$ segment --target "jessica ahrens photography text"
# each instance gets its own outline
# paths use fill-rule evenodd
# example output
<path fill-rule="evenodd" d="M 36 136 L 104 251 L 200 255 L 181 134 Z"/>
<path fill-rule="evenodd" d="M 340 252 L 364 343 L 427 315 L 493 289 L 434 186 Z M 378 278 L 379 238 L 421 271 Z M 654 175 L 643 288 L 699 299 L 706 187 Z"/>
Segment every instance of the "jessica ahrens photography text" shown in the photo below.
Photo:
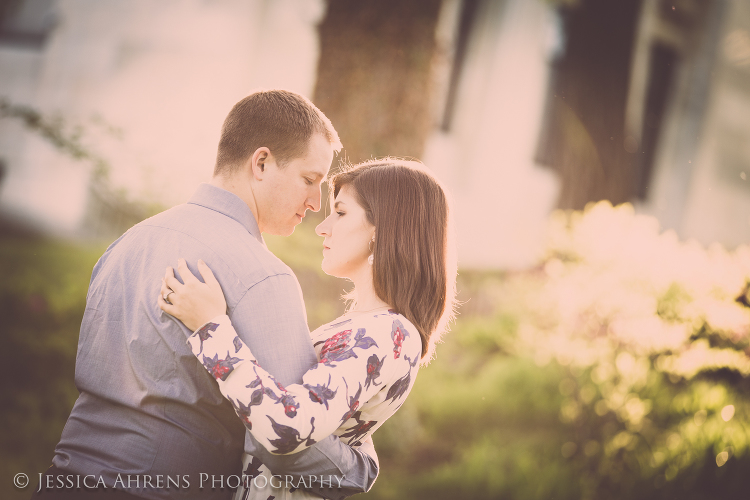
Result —
<path fill-rule="evenodd" d="M 154 489 L 189 489 L 197 485 L 191 483 L 191 475 L 129 475 L 118 474 L 113 484 L 108 484 L 102 476 L 71 474 L 67 475 L 49 476 L 39 473 L 39 481 L 37 491 L 43 488 L 50 489 L 74 489 L 87 488 Z M 276 488 L 310 488 L 316 486 L 332 488 L 341 486 L 343 478 L 333 475 L 309 476 L 296 478 L 290 475 L 283 476 L 274 475 L 269 478 L 263 475 L 254 476 L 245 474 L 237 475 L 211 475 L 204 473 L 200 473 L 197 489 L 235 489 L 242 485 L 247 489 L 251 484 L 259 488 L 264 488 L 269 484 Z"/>

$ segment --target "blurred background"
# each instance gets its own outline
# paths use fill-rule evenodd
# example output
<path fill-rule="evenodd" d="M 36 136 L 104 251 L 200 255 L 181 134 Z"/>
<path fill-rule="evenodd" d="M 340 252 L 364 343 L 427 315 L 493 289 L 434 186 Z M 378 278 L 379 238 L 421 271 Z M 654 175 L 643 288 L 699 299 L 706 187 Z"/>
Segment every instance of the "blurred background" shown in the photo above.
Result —
<path fill-rule="evenodd" d="M 285 88 L 307 95 L 333 121 L 345 146 L 335 164 L 387 155 L 420 158 L 452 191 L 459 265 L 460 315 L 401 410 L 374 436 L 383 472 L 367 498 L 660 499 L 747 498 L 750 436 L 750 248 L 750 3 L 740 0 L 110 0 L 2 0 L 0 6 L 0 334 L 4 347 L 0 355 L 0 488 L 3 498 L 27 498 L 31 492 L 13 487 L 12 476 L 23 471 L 34 479 L 46 469 L 77 392 L 73 382 L 76 345 L 91 269 L 108 244 L 135 223 L 188 199 L 197 185 L 210 179 L 221 123 L 233 104 L 257 88 Z M 311 329 L 344 311 L 339 296 L 348 284 L 320 272 L 320 242 L 312 230 L 323 214 L 312 215 L 288 238 L 266 238 L 270 248 L 296 271 L 305 295 Z"/>

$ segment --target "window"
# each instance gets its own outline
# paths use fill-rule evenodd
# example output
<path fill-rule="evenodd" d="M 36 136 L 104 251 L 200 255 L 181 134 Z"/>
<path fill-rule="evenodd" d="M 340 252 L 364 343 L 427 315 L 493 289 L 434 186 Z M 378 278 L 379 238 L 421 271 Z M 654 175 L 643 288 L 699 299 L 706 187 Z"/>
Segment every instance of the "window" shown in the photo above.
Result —
<path fill-rule="evenodd" d="M 0 45 L 32 49 L 41 49 L 45 44 L 47 37 L 54 27 L 56 19 L 54 5 L 54 0 L 5 0 L 0 5 Z"/>

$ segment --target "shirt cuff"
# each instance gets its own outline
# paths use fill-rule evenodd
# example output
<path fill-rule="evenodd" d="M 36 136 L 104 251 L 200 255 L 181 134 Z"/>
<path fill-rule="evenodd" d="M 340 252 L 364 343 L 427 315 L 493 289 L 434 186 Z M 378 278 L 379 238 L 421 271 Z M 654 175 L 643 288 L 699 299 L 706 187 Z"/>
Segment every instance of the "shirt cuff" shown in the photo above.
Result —
<path fill-rule="evenodd" d="M 227 315 L 222 315 L 214 318 L 199 328 L 188 338 L 187 342 L 193 353 L 202 363 L 204 367 L 216 380 L 224 381 L 240 365 L 249 361 L 255 363 L 256 359 L 250 350 L 237 335 Z"/>

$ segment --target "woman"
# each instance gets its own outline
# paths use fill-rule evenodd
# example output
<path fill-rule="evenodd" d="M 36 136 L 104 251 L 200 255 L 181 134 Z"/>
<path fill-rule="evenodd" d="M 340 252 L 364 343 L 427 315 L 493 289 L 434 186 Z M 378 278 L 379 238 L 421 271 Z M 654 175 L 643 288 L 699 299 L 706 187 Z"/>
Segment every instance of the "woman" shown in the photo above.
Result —
<path fill-rule="evenodd" d="M 198 262 L 205 285 L 192 275 L 182 260 L 178 269 L 186 284 L 182 285 L 168 268 L 159 300 L 161 308 L 195 331 L 188 341 L 195 355 L 217 380 L 221 389 L 254 437 L 272 453 L 284 454 L 298 452 L 332 433 L 352 446 L 358 446 L 401 406 L 414 383 L 420 360 L 428 361 L 441 332 L 454 312 L 455 261 L 448 256 L 448 204 L 444 190 L 420 163 L 386 159 L 363 163 L 332 178 L 332 212 L 315 230 L 324 240 L 322 269 L 329 275 L 350 279 L 355 285 L 350 297 L 355 301 L 346 314 L 310 333 L 320 362 L 303 376 L 303 383 L 283 387 L 257 363 L 253 355 L 236 334 L 226 313 L 226 304 L 219 285 L 206 265 Z M 252 480 L 251 494 L 264 499 L 270 491 L 278 498 L 306 496 L 304 490 L 282 491 L 268 482 Z M 248 494 L 239 489 L 237 499 Z M 246 457 L 246 467 L 253 457 Z"/>

